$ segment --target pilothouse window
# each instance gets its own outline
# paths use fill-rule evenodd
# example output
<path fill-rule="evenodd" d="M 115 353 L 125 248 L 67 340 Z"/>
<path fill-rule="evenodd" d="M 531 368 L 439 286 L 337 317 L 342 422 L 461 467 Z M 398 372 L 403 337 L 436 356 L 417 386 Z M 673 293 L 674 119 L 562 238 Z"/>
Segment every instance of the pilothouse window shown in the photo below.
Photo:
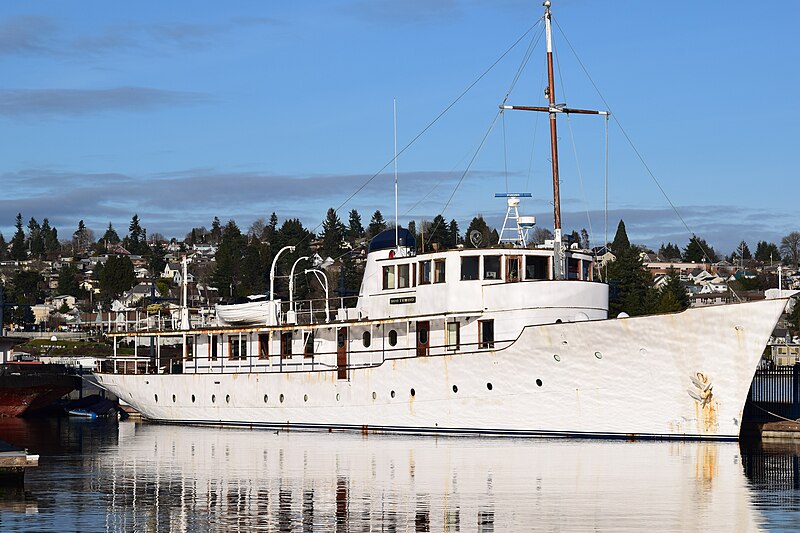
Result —
<path fill-rule="evenodd" d="M 434 283 L 445 283 L 445 259 L 434 260 Z"/>
<path fill-rule="evenodd" d="M 484 274 L 483 278 L 488 280 L 492 280 L 501 279 L 501 274 L 500 267 L 501 261 L 500 256 L 490 256 L 486 255 L 488 256 L 484 256 Z"/>
<path fill-rule="evenodd" d="M 420 261 L 419 266 L 419 275 L 420 273 L 419 284 L 421 285 L 426 284 L 430 284 L 432 280 L 431 275 L 431 261 L 430 260 L 426 261 Z"/>
<path fill-rule="evenodd" d="M 395 289 L 395 266 L 383 266 L 383 290 Z"/>
<path fill-rule="evenodd" d="M 397 275 L 397 288 L 408 288 L 410 285 L 410 264 L 402 264 L 397 267 L 398 270 Z"/>
<path fill-rule="evenodd" d="M 479 276 L 479 256 L 468 256 L 466 257 L 462 257 L 461 262 L 461 280 L 477 280 Z"/>
<path fill-rule="evenodd" d="M 529 255 L 525 257 L 525 280 L 545 280 L 549 279 L 549 264 L 548 257 L 544 256 L 539 256 Z"/>

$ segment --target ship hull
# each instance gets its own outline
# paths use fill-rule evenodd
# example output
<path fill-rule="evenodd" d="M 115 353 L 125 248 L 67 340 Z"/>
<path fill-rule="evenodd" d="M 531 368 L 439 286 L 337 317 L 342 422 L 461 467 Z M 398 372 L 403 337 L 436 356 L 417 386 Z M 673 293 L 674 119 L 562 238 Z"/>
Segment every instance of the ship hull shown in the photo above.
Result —
<path fill-rule="evenodd" d="M 374 368 L 350 369 L 346 380 L 338 379 L 336 370 L 310 372 L 148 375 L 99 374 L 98 382 L 153 421 L 178 423 L 259 426 L 277 428 L 447 434 L 474 434 L 528 436 L 572 436 L 606 438 L 738 439 L 744 405 L 754 370 L 775 324 L 786 304 L 783 299 L 688 310 L 675 314 L 608 320 L 529 326 L 507 348 L 466 353 L 388 360 Z"/>
<path fill-rule="evenodd" d="M 0 369 L 0 417 L 16 417 L 46 407 L 65 395 L 80 387 L 80 377 L 66 374 L 65 366 L 59 365 L 7 364 Z"/>

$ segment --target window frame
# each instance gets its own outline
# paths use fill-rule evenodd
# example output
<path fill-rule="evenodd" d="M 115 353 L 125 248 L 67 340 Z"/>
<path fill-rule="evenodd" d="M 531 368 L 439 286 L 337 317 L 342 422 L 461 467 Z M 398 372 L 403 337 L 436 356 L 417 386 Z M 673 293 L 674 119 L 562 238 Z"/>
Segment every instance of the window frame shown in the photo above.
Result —
<path fill-rule="evenodd" d="M 460 349 L 460 321 L 450 321 L 445 323 L 445 341 L 446 349 L 452 351 L 456 351 Z M 454 343 L 450 335 L 455 335 Z M 454 331 L 451 331 L 451 326 L 454 326 Z"/>

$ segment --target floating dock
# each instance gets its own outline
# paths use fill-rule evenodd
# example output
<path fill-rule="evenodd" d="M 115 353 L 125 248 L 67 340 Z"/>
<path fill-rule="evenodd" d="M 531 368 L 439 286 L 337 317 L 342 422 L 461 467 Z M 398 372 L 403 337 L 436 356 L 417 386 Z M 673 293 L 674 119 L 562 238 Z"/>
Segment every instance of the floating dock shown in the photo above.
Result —
<path fill-rule="evenodd" d="M 3 441 L 0 441 L 0 484 L 8 484 L 21 483 L 24 479 L 25 470 L 38 466 L 39 455 L 28 454 L 27 450 L 19 448 Z"/>

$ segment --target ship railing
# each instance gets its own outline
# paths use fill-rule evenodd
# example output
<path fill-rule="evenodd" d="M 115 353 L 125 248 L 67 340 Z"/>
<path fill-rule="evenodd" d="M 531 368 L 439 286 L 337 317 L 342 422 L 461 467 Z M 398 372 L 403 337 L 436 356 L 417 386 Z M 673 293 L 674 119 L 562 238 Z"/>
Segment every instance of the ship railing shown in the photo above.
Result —
<path fill-rule="evenodd" d="M 339 298 L 299 300 L 292 302 L 280 302 L 279 325 L 308 325 L 328 323 L 363 317 L 357 307 L 358 296 L 349 296 Z"/>
<path fill-rule="evenodd" d="M 189 354 L 185 356 L 172 354 L 157 353 L 153 356 L 129 355 L 117 355 L 103 361 L 99 361 L 97 371 L 103 373 L 128 374 L 175 374 L 179 373 L 198 374 L 284 373 L 319 371 L 334 371 L 341 367 L 337 364 L 338 351 L 316 351 L 312 354 L 299 351 L 291 354 L 271 354 L 267 356 L 261 356 L 256 352 L 234 358 L 229 356 L 195 355 Z M 386 362 L 419 357 L 442 357 L 461 353 L 502 351 L 513 344 L 516 339 L 488 342 L 460 343 L 456 345 L 429 345 L 426 350 L 415 346 L 397 347 L 378 347 L 371 349 L 348 349 L 349 362 L 340 368 L 350 370 L 379 367 Z M 354 339 L 350 343 L 360 342 Z"/>

